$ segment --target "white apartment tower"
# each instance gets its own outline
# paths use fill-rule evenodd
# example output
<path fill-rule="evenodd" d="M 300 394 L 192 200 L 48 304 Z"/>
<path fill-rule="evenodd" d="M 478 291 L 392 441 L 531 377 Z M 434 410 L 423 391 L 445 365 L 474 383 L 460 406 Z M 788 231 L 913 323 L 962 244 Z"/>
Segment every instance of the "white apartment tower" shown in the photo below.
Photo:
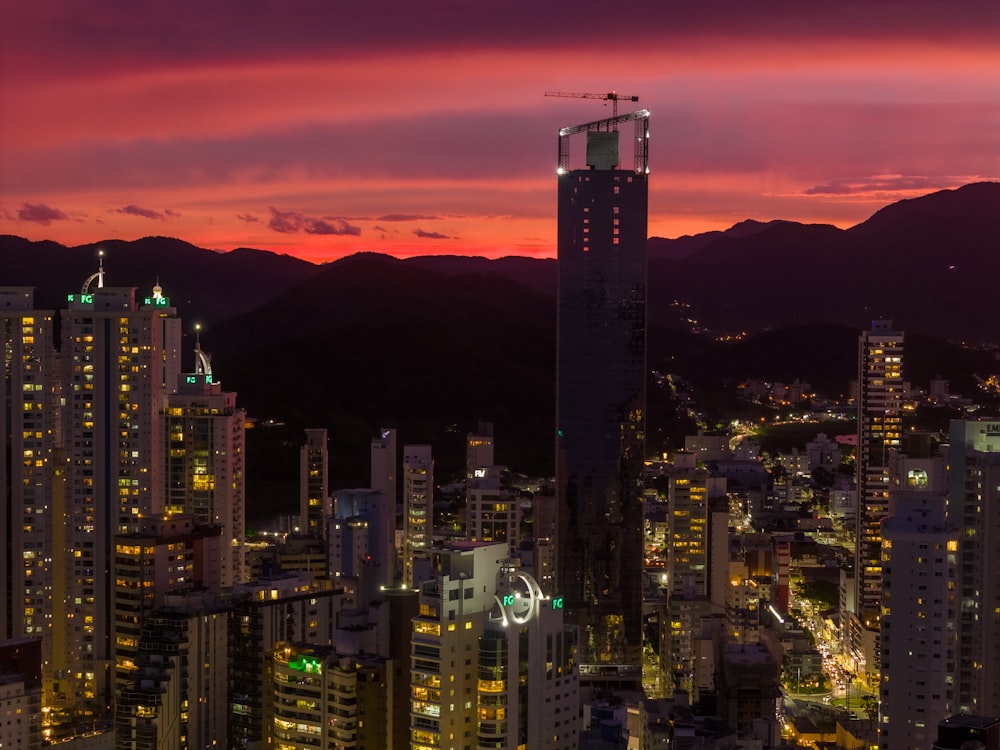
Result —
<path fill-rule="evenodd" d="M 413 560 L 415 555 L 430 545 L 433 533 L 434 469 L 431 446 L 427 445 L 409 445 L 404 447 L 403 468 L 404 535 L 403 542 L 403 581 L 408 586 L 414 586 Z"/>
<path fill-rule="evenodd" d="M 883 580 L 881 618 L 880 743 L 881 749 L 930 747 L 935 740 L 938 723 L 957 712 L 957 695 L 954 680 L 958 648 L 958 568 L 959 529 L 946 521 L 946 497 L 940 492 L 902 490 L 894 494 L 892 515 L 883 520 L 881 527 Z"/>
<path fill-rule="evenodd" d="M 490 611 L 496 602 L 498 578 L 507 560 L 507 547 L 503 544 L 457 542 L 431 552 L 434 578 L 420 585 L 419 613 L 411 622 L 411 737 L 413 750 L 463 750 L 477 744 L 478 689 L 477 660 L 479 641 Z"/>
<path fill-rule="evenodd" d="M 46 691 L 52 685 L 54 629 L 66 620 L 58 615 L 62 601 L 63 559 L 54 552 L 64 548 L 62 467 L 55 458 L 58 439 L 58 372 L 53 337 L 53 312 L 34 309 L 33 287 L 0 287 L 0 345 L 4 354 L 0 374 L 0 490 L 3 494 L 0 504 L 0 581 L 8 594 L 0 598 L 0 640 L 40 637 L 42 645 L 42 666 Z"/>
<path fill-rule="evenodd" d="M 511 750 L 526 748 L 576 749 L 579 741 L 579 680 L 576 663 L 576 629 L 563 624 L 563 597 L 545 597 L 536 581 L 526 573 L 510 571 L 503 576 L 478 647 L 477 673 L 478 711 L 478 747 Z"/>
<path fill-rule="evenodd" d="M 563 598 L 546 596 L 531 576 L 508 567 L 506 544 L 455 542 L 430 551 L 435 577 L 420 586 L 419 614 L 411 620 L 410 733 L 412 750 L 465 750 L 469 748 L 555 748 L 569 750 L 578 744 L 579 679 L 576 667 L 576 630 L 563 624 Z"/>
<path fill-rule="evenodd" d="M 246 492 L 245 463 L 245 411 L 236 406 L 236 393 L 222 391 L 222 385 L 214 379 L 209 358 L 201 349 L 200 343 L 195 346 L 195 371 L 178 376 L 176 392 L 168 397 L 165 437 L 167 492 L 165 511 L 167 515 L 187 514 L 200 525 L 216 525 L 222 527 L 221 584 L 225 589 L 248 579 L 245 557 Z"/>
<path fill-rule="evenodd" d="M 313 538 L 325 538 L 326 521 L 332 514 L 332 499 L 329 489 L 328 462 L 328 437 L 326 428 L 305 429 L 306 442 L 300 449 L 300 524 L 302 533 Z"/>
<path fill-rule="evenodd" d="M 960 600 L 959 615 L 958 702 L 957 711 L 985 716 L 1000 716 L 1000 576 L 996 575 L 1000 568 L 1000 421 L 953 421 L 950 427 L 948 520 L 951 525 L 962 529 L 959 545 L 959 584 Z"/>
<path fill-rule="evenodd" d="M 180 370 L 180 321 L 159 286 L 154 287 L 152 295 L 137 301 L 134 288 L 104 288 L 102 268 L 85 282 L 80 293 L 68 295 L 68 309 L 62 311 L 63 440 L 67 457 L 67 526 L 65 546 L 70 557 L 66 580 L 67 668 L 56 676 L 57 690 L 67 694 L 69 703 L 110 706 L 114 656 L 112 637 L 114 598 L 113 556 L 115 535 L 135 529 L 139 517 L 164 513 L 166 483 L 163 444 L 166 396 L 175 386 Z"/>

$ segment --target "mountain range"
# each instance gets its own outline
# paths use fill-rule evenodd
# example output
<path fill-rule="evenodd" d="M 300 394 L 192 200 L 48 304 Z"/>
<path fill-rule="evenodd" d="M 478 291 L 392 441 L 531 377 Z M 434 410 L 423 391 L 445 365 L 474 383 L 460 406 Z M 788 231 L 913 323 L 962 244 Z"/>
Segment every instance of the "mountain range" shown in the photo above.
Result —
<path fill-rule="evenodd" d="M 97 267 L 97 248 L 104 249 L 107 285 L 161 285 L 186 322 L 203 322 L 202 346 L 213 353 L 216 374 L 254 417 L 278 419 L 286 426 L 252 430 L 248 452 L 260 456 L 248 470 L 256 484 L 256 503 L 278 502 L 297 481 L 297 456 L 302 427 L 328 426 L 331 439 L 331 471 L 335 486 L 366 485 L 368 442 L 379 426 L 397 426 L 402 442 L 432 442 L 443 477 L 461 468 L 463 436 L 482 418 L 496 423 L 497 460 L 523 472 L 552 473 L 557 264 L 551 259 L 427 256 L 402 260 L 365 252 L 320 266 L 262 250 L 211 251 L 165 236 L 69 247 L 0 235 L 0 284 L 36 286 L 36 305 L 57 310 Z M 740 223 L 728 230 L 672 240 L 649 238 L 649 370 L 679 373 L 699 387 L 722 389 L 744 378 L 807 380 L 831 395 L 844 394 L 854 372 L 858 331 L 874 318 L 887 317 L 908 334 L 905 377 L 923 385 L 936 373 L 955 379 L 956 389 L 971 388 L 971 374 L 987 375 L 996 367 L 992 351 L 958 342 L 1000 343 L 1000 323 L 992 307 L 1000 261 L 1000 183 L 979 183 L 889 205 L 852 229 L 781 221 Z M 650 437 L 668 444 L 675 436 L 664 422 L 672 412 L 662 392 L 650 386 Z M 721 341 L 725 334 L 746 333 L 739 340 Z"/>

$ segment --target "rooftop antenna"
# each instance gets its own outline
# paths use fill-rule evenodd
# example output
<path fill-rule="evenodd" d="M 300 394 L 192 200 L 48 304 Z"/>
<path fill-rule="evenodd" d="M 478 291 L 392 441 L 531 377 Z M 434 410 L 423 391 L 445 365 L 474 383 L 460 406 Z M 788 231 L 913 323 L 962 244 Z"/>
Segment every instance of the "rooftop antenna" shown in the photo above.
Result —
<path fill-rule="evenodd" d="M 88 277 L 84 282 L 81 289 L 81 294 L 86 294 L 90 293 L 90 287 L 94 280 L 97 280 L 97 288 L 103 288 L 104 284 L 104 274 L 103 261 L 104 253 L 103 249 L 98 249 L 99 267 L 98 271 Z"/>

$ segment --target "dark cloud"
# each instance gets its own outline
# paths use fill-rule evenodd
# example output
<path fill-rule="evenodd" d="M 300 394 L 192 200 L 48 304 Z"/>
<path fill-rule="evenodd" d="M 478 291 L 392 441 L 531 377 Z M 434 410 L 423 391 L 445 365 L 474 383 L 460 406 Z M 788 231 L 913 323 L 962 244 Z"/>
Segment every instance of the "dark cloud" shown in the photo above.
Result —
<path fill-rule="evenodd" d="M 164 212 L 165 216 L 172 218 L 180 218 L 181 214 L 170 209 L 165 209 Z"/>
<path fill-rule="evenodd" d="M 249 223 L 259 223 L 260 219 L 254 215 L 248 214 L 237 214 L 236 218 L 244 222 Z"/>
<path fill-rule="evenodd" d="M 20 221 L 33 222 L 48 226 L 52 221 L 69 219 L 68 215 L 62 211 L 44 204 L 34 204 L 24 203 L 22 207 L 17 211 L 17 216 Z"/>
<path fill-rule="evenodd" d="M 275 232 L 284 233 L 292 233 L 303 231 L 308 234 L 321 235 L 346 235 L 359 236 L 361 232 L 360 228 L 350 224 L 342 218 L 323 218 L 313 217 L 303 213 L 294 211 L 280 211 L 273 207 L 269 207 L 272 217 L 268 223 L 268 227 Z"/>
<path fill-rule="evenodd" d="M 417 228 L 414 233 L 418 238 L 433 239 L 454 239 L 456 238 L 437 232 L 428 232 Z"/>
<path fill-rule="evenodd" d="M 435 220 L 441 217 L 425 215 L 395 214 L 386 214 L 379 217 L 375 220 L 389 222 L 403 222 L 423 220 Z"/>
<path fill-rule="evenodd" d="M 849 179 L 851 178 L 836 179 L 824 184 L 814 185 L 803 192 L 807 195 L 841 195 L 864 194 L 879 192 L 886 192 L 935 190 L 956 187 L 976 180 L 976 177 L 964 176 L 959 177 L 937 176 L 909 176 L 893 175 Z"/>
<path fill-rule="evenodd" d="M 943 38 L 994 41 L 1000 6 L 995 0 L 964 0 L 943 10 L 941 0 L 841 0 L 837 3 L 802 3 L 797 0 L 717 0 L 711 3 L 633 3 L 634 9 L 611 13 L 603 0 L 576 0 L 570 12 L 566 3 L 540 3 L 535 0 L 509 0 L 500 14 L 490 3 L 473 5 L 456 13 L 454 3 L 415 3 L 395 0 L 367 3 L 332 3 L 327 0 L 259 0 L 251 13 L 232 14 L 229 3 L 144 3 L 123 14 L 119 0 L 54 0 L 43 3 L 13 3 L 5 12 L 8 27 L 25 30 L 12 36 L 13 60 L 45 68 L 110 69 L 139 62 L 150 67 L 206 61 L 272 59 L 292 55 L 308 58 L 370 54 L 381 49 L 402 52 L 503 48 L 512 49 L 552 49 L 601 45 L 613 38 L 626 38 L 638 48 L 646 44 L 675 45 L 733 36 L 806 42 L 830 37 L 935 40 Z M 337 29 L 338 45 L 330 46 L 329 29 Z M 641 8 L 642 23 L 635 22 L 635 11 Z"/>
<path fill-rule="evenodd" d="M 164 214 L 153 210 L 140 207 L 134 204 L 131 204 L 122 208 L 114 209 L 116 213 L 135 215 L 140 217 L 155 220 L 162 220 L 166 218 Z"/>

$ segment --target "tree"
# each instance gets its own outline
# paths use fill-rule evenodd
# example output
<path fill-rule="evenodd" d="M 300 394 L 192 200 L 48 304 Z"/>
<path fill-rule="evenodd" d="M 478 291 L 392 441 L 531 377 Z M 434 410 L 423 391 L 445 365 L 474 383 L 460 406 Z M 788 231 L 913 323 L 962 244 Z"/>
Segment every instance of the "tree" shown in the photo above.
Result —
<path fill-rule="evenodd" d="M 864 711 L 870 723 L 874 724 L 878 717 L 879 709 L 879 701 L 876 696 L 867 694 L 862 696 L 860 701 L 862 710 Z"/>

